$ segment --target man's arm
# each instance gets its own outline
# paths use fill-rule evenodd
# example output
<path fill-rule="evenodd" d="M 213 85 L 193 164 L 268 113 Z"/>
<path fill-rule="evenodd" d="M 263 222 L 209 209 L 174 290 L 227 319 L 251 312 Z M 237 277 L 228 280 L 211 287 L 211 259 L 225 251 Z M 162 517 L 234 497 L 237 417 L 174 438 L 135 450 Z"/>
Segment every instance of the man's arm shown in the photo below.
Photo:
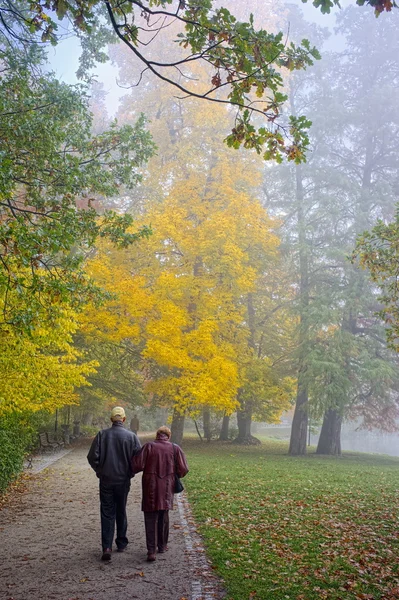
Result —
<path fill-rule="evenodd" d="M 133 439 L 133 440 L 131 451 L 130 462 L 130 467 L 131 477 L 135 477 L 133 476 L 138 472 L 140 472 L 136 469 L 135 471 L 133 468 L 134 461 L 134 457 L 135 457 L 140 454 L 141 450 L 141 444 L 136 434 L 132 433 Z M 138 469 L 141 470 L 143 469 Z"/>
<path fill-rule="evenodd" d="M 98 432 L 91 445 L 87 458 L 88 461 L 93 470 L 98 474 L 100 464 L 101 446 L 101 432 Z"/>
<path fill-rule="evenodd" d="M 141 444 L 138 437 L 134 432 L 133 434 L 134 440 L 132 452 L 132 457 L 136 455 L 140 452 L 141 448 Z"/>

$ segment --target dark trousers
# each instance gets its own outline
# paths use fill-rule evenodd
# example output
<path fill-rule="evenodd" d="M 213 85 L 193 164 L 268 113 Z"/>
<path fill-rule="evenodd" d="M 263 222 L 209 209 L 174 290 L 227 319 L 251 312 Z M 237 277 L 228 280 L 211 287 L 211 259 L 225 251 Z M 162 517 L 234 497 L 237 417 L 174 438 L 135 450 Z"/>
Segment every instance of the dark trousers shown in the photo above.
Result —
<path fill-rule="evenodd" d="M 115 541 L 118 548 L 122 548 L 126 547 L 128 543 L 128 539 L 126 535 L 127 531 L 127 522 L 126 507 L 127 499 L 130 488 L 130 481 L 120 484 L 112 484 L 100 482 L 100 502 L 101 526 L 102 548 L 112 548 L 115 528 L 116 523 L 117 536 Z"/>
<path fill-rule="evenodd" d="M 156 552 L 156 548 L 161 551 L 165 550 L 168 542 L 169 532 L 169 510 L 160 510 L 156 511 L 144 512 L 147 550 L 148 554 L 153 554 Z"/>

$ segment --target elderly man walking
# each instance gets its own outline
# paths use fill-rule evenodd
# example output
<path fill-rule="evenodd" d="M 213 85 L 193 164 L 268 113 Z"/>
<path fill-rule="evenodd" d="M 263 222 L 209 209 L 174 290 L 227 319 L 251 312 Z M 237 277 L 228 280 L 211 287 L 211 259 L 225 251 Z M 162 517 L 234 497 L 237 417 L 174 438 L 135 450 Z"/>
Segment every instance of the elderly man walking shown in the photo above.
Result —
<path fill-rule="evenodd" d="M 131 467 L 131 460 L 140 450 L 141 446 L 137 436 L 123 427 L 126 418 L 124 409 L 120 407 L 114 407 L 111 413 L 112 426 L 99 432 L 96 436 L 91 445 L 87 458 L 90 465 L 96 473 L 99 480 L 101 522 L 102 556 L 102 561 L 110 561 L 116 523 L 116 537 L 115 541 L 118 552 L 123 552 L 128 545 L 126 507 L 127 499 L 130 488 L 130 479 L 134 476 Z"/>

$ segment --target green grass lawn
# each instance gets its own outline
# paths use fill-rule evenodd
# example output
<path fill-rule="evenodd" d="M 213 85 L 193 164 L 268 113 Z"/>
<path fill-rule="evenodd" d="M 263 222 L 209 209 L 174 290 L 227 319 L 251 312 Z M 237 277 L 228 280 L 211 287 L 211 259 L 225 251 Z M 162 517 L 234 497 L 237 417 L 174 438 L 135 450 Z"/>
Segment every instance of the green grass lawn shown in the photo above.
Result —
<path fill-rule="evenodd" d="M 185 485 L 194 514 L 216 572 L 224 579 L 228 600 L 321 600 L 358 600 L 399 599 L 399 459 L 387 456 L 347 453 L 340 458 L 322 457 L 310 454 L 306 457 L 288 457 L 288 443 L 274 440 L 264 441 L 261 447 L 242 447 L 214 442 L 209 444 L 187 439 L 184 445 L 190 468 Z"/>

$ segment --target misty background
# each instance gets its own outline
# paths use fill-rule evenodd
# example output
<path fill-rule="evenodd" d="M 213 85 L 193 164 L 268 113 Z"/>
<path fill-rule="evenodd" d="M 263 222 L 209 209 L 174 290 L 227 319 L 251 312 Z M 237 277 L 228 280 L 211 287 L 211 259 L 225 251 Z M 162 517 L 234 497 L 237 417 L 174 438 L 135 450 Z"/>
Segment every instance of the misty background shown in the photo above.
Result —
<path fill-rule="evenodd" d="M 332 390 L 347 388 L 345 393 L 361 398 L 357 407 L 348 411 L 342 427 L 341 440 L 343 450 L 375 452 L 399 456 L 399 434 L 382 430 L 385 423 L 363 418 L 368 397 L 398 396 L 398 357 L 381 343 L 383 334 L 375 316 L 378 292 L 366 278 L 350 266 L 348 258 L 359 234 L 374 224 L 377 218 L 392 219 L 399 191 L 398 141 L 399 115 L 395 83 L 399 70 L 397 35 L 399 20 L 397 14 L 384 13 L 377 20 L 372 12 L 344 3 L 342 10 L 334 9 L 330 15 L 323 15 L 312 5 L 300 2 L 277 4 L 256 2 L 250 4 L 258 26 L 266 29 L 281 28 L 290 40 L 299 41 L 305 37 L 321 51 L 322 59 L 306 71 L 293 74 L 289 83 L 289 106 L 292 113 L 304 114 L 313 122 L 311 147 L 307 162 L 300 170 L 305 217 L 301 225 L 293 215 L 293 197 L 298 194 L 298 175 L 293 175 L 292 166 L 259 166 L 264 173 L 261 195 L 267 211 L 282 220 L 281 234 L 283 246 L 300 278 L 300 252 L 298 238 L 301 226 L 305 226 L 308 286 L 312 289 L 307 313 L 321 328 L 336 327 L 351 313 L 358 312 L 357 321 L 351 330 L 357 345 L 355 352 L 358 370 L 349 374 L 347 379 L 327 363 L 326 342 L 310 335 L 307 351 L 312 357 L 315 376 L 325 376 L 329 382 L 336 377 Z M 150 120 L 150 131 L 156 125 L 158 106 L 151 93 L 153 85 L 170 99 L 174 92 L 145 76 L 139 87 L 128 83 L 138 81 L 141 68 L 123 47 L 111 49 L 111 61 L 98 67 L 93 75 L 93 96 L 96 120 L 115 118 L 125 123 L 130 109 L 132 116 L 144 112 Z M 49 52 L 50 63 L 59 77 L 69 83 L 75 83 L 80 51 L 76 39 L 71 36 Z M 254 423 L 252 432 L 268 432 L 289 440 L 290 415 L 279 425 Z M 309 444 L 317 444 L 322 420 L 322 408 L 317 404 L 310 418 Z M 249 17 L 247 3 L 242 1 L 222 3 L 242 19 Z M 148 178 L 138 192 L 141 197 L 152 193 L 150 183 L 152 168 L 150 162 Z M 137 199 L 125 200 L 124 208 L 137 209 Z M 162 51 L 162 44 L 155 44 L 154 52 Z M 189 104 L 190 100 L 175 100 L 180 105 Z M 337 346 L 333 353 L 346 352 Z M 323 383 L 317 392 L 323 395 Z M 348 391 L 356 377 L 356 384 Z"/>

